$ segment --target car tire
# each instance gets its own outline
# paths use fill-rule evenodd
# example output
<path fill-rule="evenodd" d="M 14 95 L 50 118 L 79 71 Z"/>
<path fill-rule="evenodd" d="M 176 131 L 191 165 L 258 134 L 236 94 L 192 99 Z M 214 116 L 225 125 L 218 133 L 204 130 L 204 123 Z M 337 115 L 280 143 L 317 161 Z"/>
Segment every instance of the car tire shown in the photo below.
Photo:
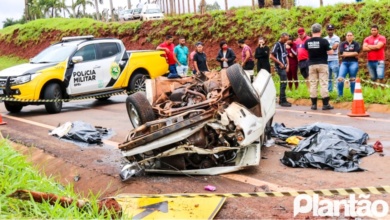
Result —
<path fill-rule="evenodd" d="M 144 93 L 145 92 L 137 92 L 127 97 L 126 102 L 126 107 L 129 118 L 134 128 L 136 128 L 147 122 L 152 121 L 156 119 L 153 109 L 146 97 Z"/>
<path fill-rule="evenodd" d="M 47 85 L 44 91 L 44 99 L 62 99 L 63 97 L 60 85 L 56 83 L 52 83 L 52 84 Z M 45 103 L 45 107 L 47 112 L 51 114 L 57 113 L 61 112 L 62 106 L 62 101 L 60 102 L 49 102 Z"/>
<path fill-rule="evenodd" d="M 18 113 L 22 110 L 23 106 L 22 104 L 16 102 L 12 102 L 4 101 L 4 103 L 6 110 L 10 112 L 11 113 Z"/>
<path fill-rule="evenodd" d="M 238 64 L 234 64 L 227 69 L 227 76 L 231 85 L 232 88 L 238 99 L 245 107 L 250 108 L 254 107 L 255 105 L 259 104 L 259 98 L 255 90 L 252 85 L 250 80 L 247 76 L 242 67 Z"/>
<path fill-rule="evenodd" d="M 145 91 L 145 82 L 146 76 L 144 74 L 135 72 L 133 76 L 130 79 L 130 81 L 128 85 L 128 91 L 136 92 L 137 91 Z"/>

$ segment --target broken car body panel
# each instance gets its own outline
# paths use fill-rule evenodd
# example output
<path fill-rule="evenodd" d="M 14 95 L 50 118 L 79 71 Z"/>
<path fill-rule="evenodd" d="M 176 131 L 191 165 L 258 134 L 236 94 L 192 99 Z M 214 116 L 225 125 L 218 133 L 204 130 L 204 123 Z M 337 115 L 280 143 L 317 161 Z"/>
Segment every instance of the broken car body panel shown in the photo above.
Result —
<path fill-rule="evenodd" d="M 201 175 L 215 175 L 232 172 L 259 165 L 261 148 L 267 138 L 275 111 L 276 91 L 271 75 L 265 69 L 259 72 L 252 84 L 240 66 L 236 64 L 220 72 L 211 72 L 179 79 L 156 78 L 146 82 L 146 94 L 134 99 L 126 100 L 127 108 L 134 106 L 139 109 L 140 120 L 143 124 L 134 124 L 135 128 L 129 134 L 125 142 L 119 145 L 119 149 L 129 162 L 137 164 L 147 172 L 153 173 Z M 146 100 L 138 103 L 133 100 Z M 122 180 L 129 179 L 121 175 Z M 147 121 L 151 118 L 156 118 L 156 120 Z M 134 173 L 127 170 L 121 172 Z M 139 166 L 126 166 L 135 168 Z"/>

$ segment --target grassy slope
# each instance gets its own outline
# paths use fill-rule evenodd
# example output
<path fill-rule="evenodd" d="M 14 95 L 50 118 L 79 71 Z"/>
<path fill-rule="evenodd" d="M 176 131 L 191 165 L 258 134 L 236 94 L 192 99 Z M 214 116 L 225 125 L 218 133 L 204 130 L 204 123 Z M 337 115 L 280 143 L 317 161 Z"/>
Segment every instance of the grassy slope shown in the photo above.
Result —
<path fill-rule="evenodd" d="M 29 60 L 23 59 L 21 59 L 17 57 L 11 56 L 0 56 L 0 70 L 10 67 L 15 65 L 24 63 L 28 61 Z"/>
<path fill-rule="evenodd" d="M 355 32 L 356 40 L 361 41 L 370 34 L 369 27 L 372 23 L 380 23 L 380 30 L 383 35 L 390 36 L 390 2 L 386 0 L 366 0 L 365 3 L 346 5 L 327 6 L 317 9 L 305 7 L 292 8 L 291 10 L 259 9 L 254 11 L 244 8 L 228 12 L 220 11 L 215 11 L 203 16 L 188 14 L 168 18 L 162 21 L 138 22 L 129 22 L 122 24 L 117 22 L 109 23 L 100 22 L 89 19 L 64 19 L 58 18 L 32 21 L 26 24 L 8 27 L 0 31 L 0 40 L 11 42 L 18 45 L 30 40 L 37 43 L 44 40 L 41 35 L 53 31 L 58 31 L 56 38 L 70 34 L 93 34 L 97 36 L 107 35 L 114 36 L 130 36 L 135 40 L 141 37 L 146 37 L 148 41 L 156 45 L 166 34 L 183 35 L 191 42 L 201 40 L 207 42 L 217 39 L 236 40 L 243 37 L 254 39 L 261 35 L 265 35 L 271 42 L 275 41 L 281 32 L 296 33 L 297 27 L 302 26 L 308 29 L 315 22 L 324 24 L 332 23 L 336 27 L 339 34 L 351 31 Z"/>
<path fill-rule="evenodd" d="M 380 26 L 380 34 L 390 37 L 390 0 L 367 0 L 363 3 L 331 6 L 316 9 L 305 7 L 293 8 L 289 10 L 259 9 L 253 11 L 248 8 L 240 8 L 229 12 L 221 11 L 215 11 L 204 16 L 189 14 L 168 18 L 164 20 L 144 22 L 108 23 L 99 22 L 89 19 L 65 19 L 61 18 L 38 20 L 22 25 L 11 26 L 0 31 L 0 42 L 15 45 L 15 51 L 21 49 L 26 42 L 38 45 L 47 39 L 58 40 L 63 36 L 92 34 L 99 37 L 111 36 L 120 38 L 134 43 L 145 49 L 150 49 L 156 46 L 166 34 L 181 35 L 185 37 L 190 44 L 200 40 L 206 44 L 206 50 L 213 47 L 212 51 L 217 51 L 219 39 L 229 40 L 232 46 L 236 46 L 233 42 L 244 37 L 250 40 L 248 42 L 253 48 L 258 36 L 264 36 L 270 42 L 275 42 L 281 32 L 287 32 L 295 35 L 298 27 L 303 26 L 308 31 L 313 23 L 317 22 L 323 25 L 331 23 L 336 27 L 336 33 L 341 36 L 347 31 L 352 31 L 355 35 L 355 40 L 362 42 L 364 38 L 370 34 L 370 25 L 377 22 Z M 364 90 L 364 96 L 367 103 L 390 103 L 390 98 L 385 92 L 369 89 Z M 361 71 L 360 76 L 367 79 L 368 75 L 364 73 L 365 54 L 360 55 Z M 292 93 L 288 97 L 301 98 L 308 98 L 307 92 L 300 91 Z M 387 59 L 389 59 L 390 47 L 387 47 Z M 387 69 L 387 76 L 390 76 L 390 69 Z M 351 100 L 346 91 L 347 100 Z"/>
<path fill-rule="evenodd" d="M 24 218 L 31 219 L 100 219 L 105 218 L 103 214 L 98 214 L 96 203 L 96 196 L 92 196 L 91 202 L 92 206 L 87 208 L 84 211 L 80 211 L 74 203 L 69 208 L 64 208 L 57 204 L 53 206 L 47 203 L 40 204 L 30 201 L 24 201 L 6 197 L 8 195 L 19 189 L 25 189 L 29 190 L 53 193 L 62 196 L 66 196 L 77 199 L 79 197 L 73 191 L 71 186 L 66 186 L 66 188 L 58 184 L 52 179 L 43 177 L 26 162 L 24 157 L 14 151 L 4 139 L 0 139 L 0 144 L 0 196 L 0 219 L 20 219 Z"/>

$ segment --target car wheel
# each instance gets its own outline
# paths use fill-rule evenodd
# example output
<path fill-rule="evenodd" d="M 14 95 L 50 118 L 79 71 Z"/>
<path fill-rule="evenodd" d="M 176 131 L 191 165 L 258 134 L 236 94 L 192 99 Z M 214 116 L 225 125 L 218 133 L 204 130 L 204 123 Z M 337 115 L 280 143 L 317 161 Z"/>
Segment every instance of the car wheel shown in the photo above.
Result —
<path fill-rule="evenodd" d="M 12 113 L 18 113 L 22 110 L 23 106 L 22 104 L 15 102 L 11 102 L 5 101 L 4 103 L 6 110 Z"/>
<path fill-rule="evenodd" d="M 258 104 L 259 104 L 259 98 L 255 90 L 252 85 L 250 80 L 245 73 L 242 67 L 238 64 L 234 64 L 227 69 L 227 75 L 232 88 L 235 94 L 241 103 L 248 108 L 251 108 Z"/>
<path fill-rule="evenodd" d="M 62 99 L 62 92 L 59 84 L 55 83 L 52 83 L 47 86 L 44 91 L 44 99 Z M 62 101 L 58 102 L 49 102 L 45 103 L 45 107 L 47 112 L 50 113 L 58 113 L 61 111 L 62 107 Z"/>
<path fill-rule="evenodd" d="M 135 74 L 131 77 L 128 88 L 129 91 L 145 91 L 146 86 L 145 83 L 146 76 L 144 74 L 140 73 L 133 73 Z"/>
<path fill-rule="evenodd" d="M 156 117 L 153 111 L 153 109 L 143 92 L 137 92 L 127 97 L 126 102 L 126 107 L 129 118 L 134 128 L 136 128 L 147 122 L 155 120 Z"/>
<path fill-rule="evenodd" d="M 108 97 L 96 98 L 98 101 L 107 101 L 110 97 L 109 95 Z"/>

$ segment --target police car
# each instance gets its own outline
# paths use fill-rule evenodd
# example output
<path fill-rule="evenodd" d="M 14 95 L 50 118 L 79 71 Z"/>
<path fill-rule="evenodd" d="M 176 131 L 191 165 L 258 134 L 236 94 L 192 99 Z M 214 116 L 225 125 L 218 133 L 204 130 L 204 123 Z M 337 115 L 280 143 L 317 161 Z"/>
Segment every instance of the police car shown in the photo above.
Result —
<path fill-rule="evenodd" d="M 44 104 L 48 113 L 59 113 L 62 108 L 62 101 L 54 102 L 49 100 L 58 99 L 66 99 L 79 98 L 89 96 L 100 96 L 99 100 L 106 100 L 112 94 L 126 90 L 131 91 L 144 89 L 145 78 L 154 78 L 166 74 L 168 69 L 168 64 L 164 51 L 143 50 L 145 51 L 127 51 L 121 40 L 112 38 L 95 38 L 92 36 L 79 36 L 75 37 L 65 37 L 59 42 L 45 49 L 27 63 L 19 65 L 0 71 L 0 97 L 15 98 L 4 101 L 5 107 L 10 113 L 17 113 L 21 111 L 23 106 Z M 37 100 L 48 100 L 48 102 L 37 102 Z"/>

